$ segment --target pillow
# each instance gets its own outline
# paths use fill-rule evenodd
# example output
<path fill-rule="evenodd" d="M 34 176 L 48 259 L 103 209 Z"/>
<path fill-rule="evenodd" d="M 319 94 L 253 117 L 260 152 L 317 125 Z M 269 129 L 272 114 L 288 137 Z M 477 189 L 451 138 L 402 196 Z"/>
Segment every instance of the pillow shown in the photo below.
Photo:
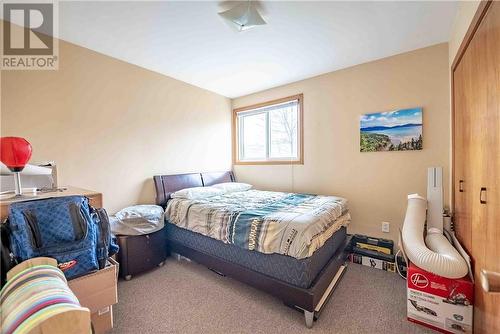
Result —
<path fill-rule="evenodd" d="M 199 199 L 206 198 L 219 195 L 223 195 L 224 191 L 220 189 L 211 187 L 194 187 L 182 189 L 171 194 L 172 198 L 195 199 Z"/>
<path fill-rule="evenodd" d="M 227 183 L 221 183 L 213 185 L 211 186 L 214 188 L 219 189 L 226 193 L 242 191 L 246 191 L 252 188 L 252 185 L 245 183 L 229 182 L 225 182 Z"/>

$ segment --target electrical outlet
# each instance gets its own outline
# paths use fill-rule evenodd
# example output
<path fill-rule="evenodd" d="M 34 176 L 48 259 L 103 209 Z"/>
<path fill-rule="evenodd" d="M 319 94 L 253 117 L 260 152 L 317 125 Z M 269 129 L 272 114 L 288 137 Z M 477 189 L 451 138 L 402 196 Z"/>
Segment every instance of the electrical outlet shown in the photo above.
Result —
<path fill-rule="evenodd" d="M 387 233 L 391 232 L 390 231 L 390 223 L 388 222 L 382 222 L 382 232 Z"/>

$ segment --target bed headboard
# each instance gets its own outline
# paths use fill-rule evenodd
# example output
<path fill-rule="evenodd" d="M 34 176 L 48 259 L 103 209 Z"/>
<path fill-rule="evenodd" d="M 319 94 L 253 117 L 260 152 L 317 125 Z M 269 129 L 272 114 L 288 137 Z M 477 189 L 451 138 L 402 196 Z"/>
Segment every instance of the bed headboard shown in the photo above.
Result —
<path fill-rule="evenodd" d="M 227 171 L 223 172 L 193 173 L 186 174 L 164 175 L 157 175 L 153 177 L 156 191 L 156 204 L 165 207 L 172 193 L 181 189 L 192 187 L 210 186 L 214 184 L 228 182 L 235 182 L 235 178 L 232 171 Z"/>

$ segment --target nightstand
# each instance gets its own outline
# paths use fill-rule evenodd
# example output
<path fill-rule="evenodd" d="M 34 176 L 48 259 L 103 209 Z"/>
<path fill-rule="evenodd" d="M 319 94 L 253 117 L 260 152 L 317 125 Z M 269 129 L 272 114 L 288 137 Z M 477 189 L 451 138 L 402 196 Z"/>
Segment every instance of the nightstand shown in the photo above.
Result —
<path fill-rule="evenodd" d="M 117 235 L 117 238 L 120 249 L 117 255 L 117 259 L 120 265 L 120 276 L 127 280 L 131 280 L 132 276 L 152 269 L 158 266 L 162 266 L 167 256 L 167 250 L 166 231 L 164 227 L 163 229 L 149 234 L 135 236 Z"/>

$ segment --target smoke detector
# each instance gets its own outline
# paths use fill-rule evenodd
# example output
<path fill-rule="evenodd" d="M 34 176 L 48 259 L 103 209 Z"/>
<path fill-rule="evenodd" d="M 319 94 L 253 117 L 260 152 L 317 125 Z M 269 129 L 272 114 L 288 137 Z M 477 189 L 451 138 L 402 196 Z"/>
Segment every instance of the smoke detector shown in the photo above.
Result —
<path fill-rule="evenodd" d="M 218 14 L 240 32 L 245 31 L 261 25 L 267 24 L 255 7 L 252 1 L 247 1 L 247 2 L 239 4 L 232 8 L 228 10 L 222 12 Z"/>

